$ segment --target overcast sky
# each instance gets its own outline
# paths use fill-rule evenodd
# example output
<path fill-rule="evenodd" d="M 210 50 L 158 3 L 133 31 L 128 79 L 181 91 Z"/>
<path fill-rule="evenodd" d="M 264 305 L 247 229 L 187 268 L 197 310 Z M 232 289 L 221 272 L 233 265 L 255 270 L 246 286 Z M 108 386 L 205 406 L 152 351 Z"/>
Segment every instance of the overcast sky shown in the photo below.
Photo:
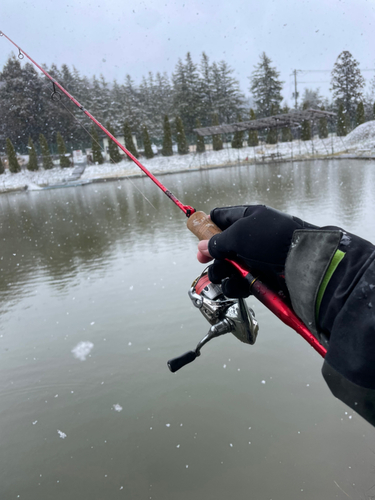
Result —
<path fill-rule="evenodd" d="M 99 0 L 63 0 L 59 2 L 51 0 L 2 0 L 0 6 L 0 29 L 10 37 L 38 63 L 74 66 L 86 76 L 103 73 L 108 80 L 117 79 L 120 83 L 128 72 L 138 84 L 149 71 L 172 73 L 179 58 L 184 58 L 189 50 L 195 62 L 199 62 L 202 51 L 206 52 L 212 62 L 224 59 L 233 67 L 245 95 L 249 96 L 249 78 L 261 54 L 264 50 L 285 81 L 283 94 L 289 105 L 293 105 L 292 94 L 294 90 L 292 70 L 331 70 L 340 52 L 348 49 L 359 62 L 361 68 L 375 69 L 375 0 L 249 0 L 245 1 L 193 0 L 179 1 L 159 0 L 140 2 L 132 0 L 113 0 L 106 2 Z M 304 87 L 319 88 L 324 95 L 329 96 L 330 72 L 298 73 L 300 94 Z M 0 38 L 0 70 L 12 52 L 12 45 L 4 38 Z M 374 79 L 375 71 L 362 73 L 366 80 Z"/>

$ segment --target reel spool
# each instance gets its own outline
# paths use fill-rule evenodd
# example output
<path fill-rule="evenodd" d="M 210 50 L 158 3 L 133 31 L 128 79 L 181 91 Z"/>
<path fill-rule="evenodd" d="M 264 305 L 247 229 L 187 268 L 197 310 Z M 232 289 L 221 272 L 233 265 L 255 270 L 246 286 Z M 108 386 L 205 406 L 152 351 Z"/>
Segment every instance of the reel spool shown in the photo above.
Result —
<path fill-rule="evenodd" d="M 230 332 L 240 341 L 252 345 L 255 343 L 259 327 L 253 310 L 248 307 L 244 299 L 232 299 L 228 298 L 223 294 L 221 285 L 214 284 L 208 279 L 207 269 L 205 269 L 200 276 L 195 279 L 188 293 L 193 305 L 199 309 L 208 322 L 212 325 L 207 334 L 198 344 L 194 351 L 189 351 L 181 356 L 175 358 L 168 361 L 167 364 L 171 372 L 175 372 L 187 364 L 195 360 L 201 353 L 201 348 L 212 339 Z"/>

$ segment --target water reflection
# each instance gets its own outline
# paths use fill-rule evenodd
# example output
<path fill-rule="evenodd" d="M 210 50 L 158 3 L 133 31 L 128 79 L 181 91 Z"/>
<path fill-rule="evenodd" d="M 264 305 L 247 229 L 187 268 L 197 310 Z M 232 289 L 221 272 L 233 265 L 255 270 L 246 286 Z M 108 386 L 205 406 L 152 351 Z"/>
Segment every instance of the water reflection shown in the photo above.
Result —
<path fill-rule="evenodd" d="M 2 214 L 1 235 L 4 242 L 1 260 L 1 270 L 3 278 L 0 284 L 0 290 L 4 297 L 20 294 L 31 275 L 36 279 L 49 279 L 52 285 L 62 289 L 75 278 L 77 272 L 89 271 L 92 267 L 104 269 L 119 251 L 125 253 L 141 246 L 147 238 L 147 245 L 154 248 L 168 240 L 186 238 L 181 212 L 147 179 L 137 179 L 132 181 L 152 203 L 152 207 L 128 181 L 97 184 L 86 187 L 13 194 L 0 197 L 0 205 Z M 374 174 L 370 163 L 329 160 L 324 162 L 315 161 L 290 164 L 262 165 L 202 171 L 187 174 L 164 176 L 163 180 L 183 202 L 207 211 L 213 207 L 241 203 L 264 203 L 311 220 L 318 224 L 341 224 L 368 234 L 369 226 L 373 226 L 369 217 L 373 207 Z"/>

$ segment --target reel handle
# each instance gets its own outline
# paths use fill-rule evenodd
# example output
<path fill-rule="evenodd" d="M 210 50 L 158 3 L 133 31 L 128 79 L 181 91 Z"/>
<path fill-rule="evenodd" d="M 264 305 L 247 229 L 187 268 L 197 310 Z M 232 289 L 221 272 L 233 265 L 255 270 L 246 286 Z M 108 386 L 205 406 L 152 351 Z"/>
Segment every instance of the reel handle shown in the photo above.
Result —
<path fill-rule="evenodd" d="M 187 224 L 188 229 L 200 240 L 210 239 L 214 235 L 222 232 L 220 228 L 214 224 L 212 220 L 202 211 L 197 211 L 191 215 L 188 219 Z"/>
<path fill-rule="evenodd" d="M 198 354 L 194 351 L 189 351 L 184 354 L 178 357 L 172 359 L 167 362 L 168 367 L 172 373 L 173 373 L 179 370 L 179 369 L 195 360 Z"/>

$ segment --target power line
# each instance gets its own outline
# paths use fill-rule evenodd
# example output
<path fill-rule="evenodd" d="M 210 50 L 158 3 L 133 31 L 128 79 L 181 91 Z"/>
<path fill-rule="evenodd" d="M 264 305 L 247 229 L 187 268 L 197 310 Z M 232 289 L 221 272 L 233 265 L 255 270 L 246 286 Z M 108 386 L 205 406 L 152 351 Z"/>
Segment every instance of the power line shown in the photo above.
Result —
<path fill-rule="evenodd" d="M 322 70 L 308 69 L 304 70 L 300 69 L 294 69 L 291 75 L 289 76 L 294 76 L 294 91 L 293 96 L 295 100 L 295 109 L 299 108 L 298 107 L 298 98 L 299 94 L 297 90 L 297 78 L 297 73 L 330 73 L 333 71 L 329 70 Z M 300 81 L 299 83 L 315 83 L 313 84 L 320 83 L 331 83 L 327 81 Z M 364 68 L 359 70 L 362 72 L 375 72 L 375 69 L 368 68 Z"/>

